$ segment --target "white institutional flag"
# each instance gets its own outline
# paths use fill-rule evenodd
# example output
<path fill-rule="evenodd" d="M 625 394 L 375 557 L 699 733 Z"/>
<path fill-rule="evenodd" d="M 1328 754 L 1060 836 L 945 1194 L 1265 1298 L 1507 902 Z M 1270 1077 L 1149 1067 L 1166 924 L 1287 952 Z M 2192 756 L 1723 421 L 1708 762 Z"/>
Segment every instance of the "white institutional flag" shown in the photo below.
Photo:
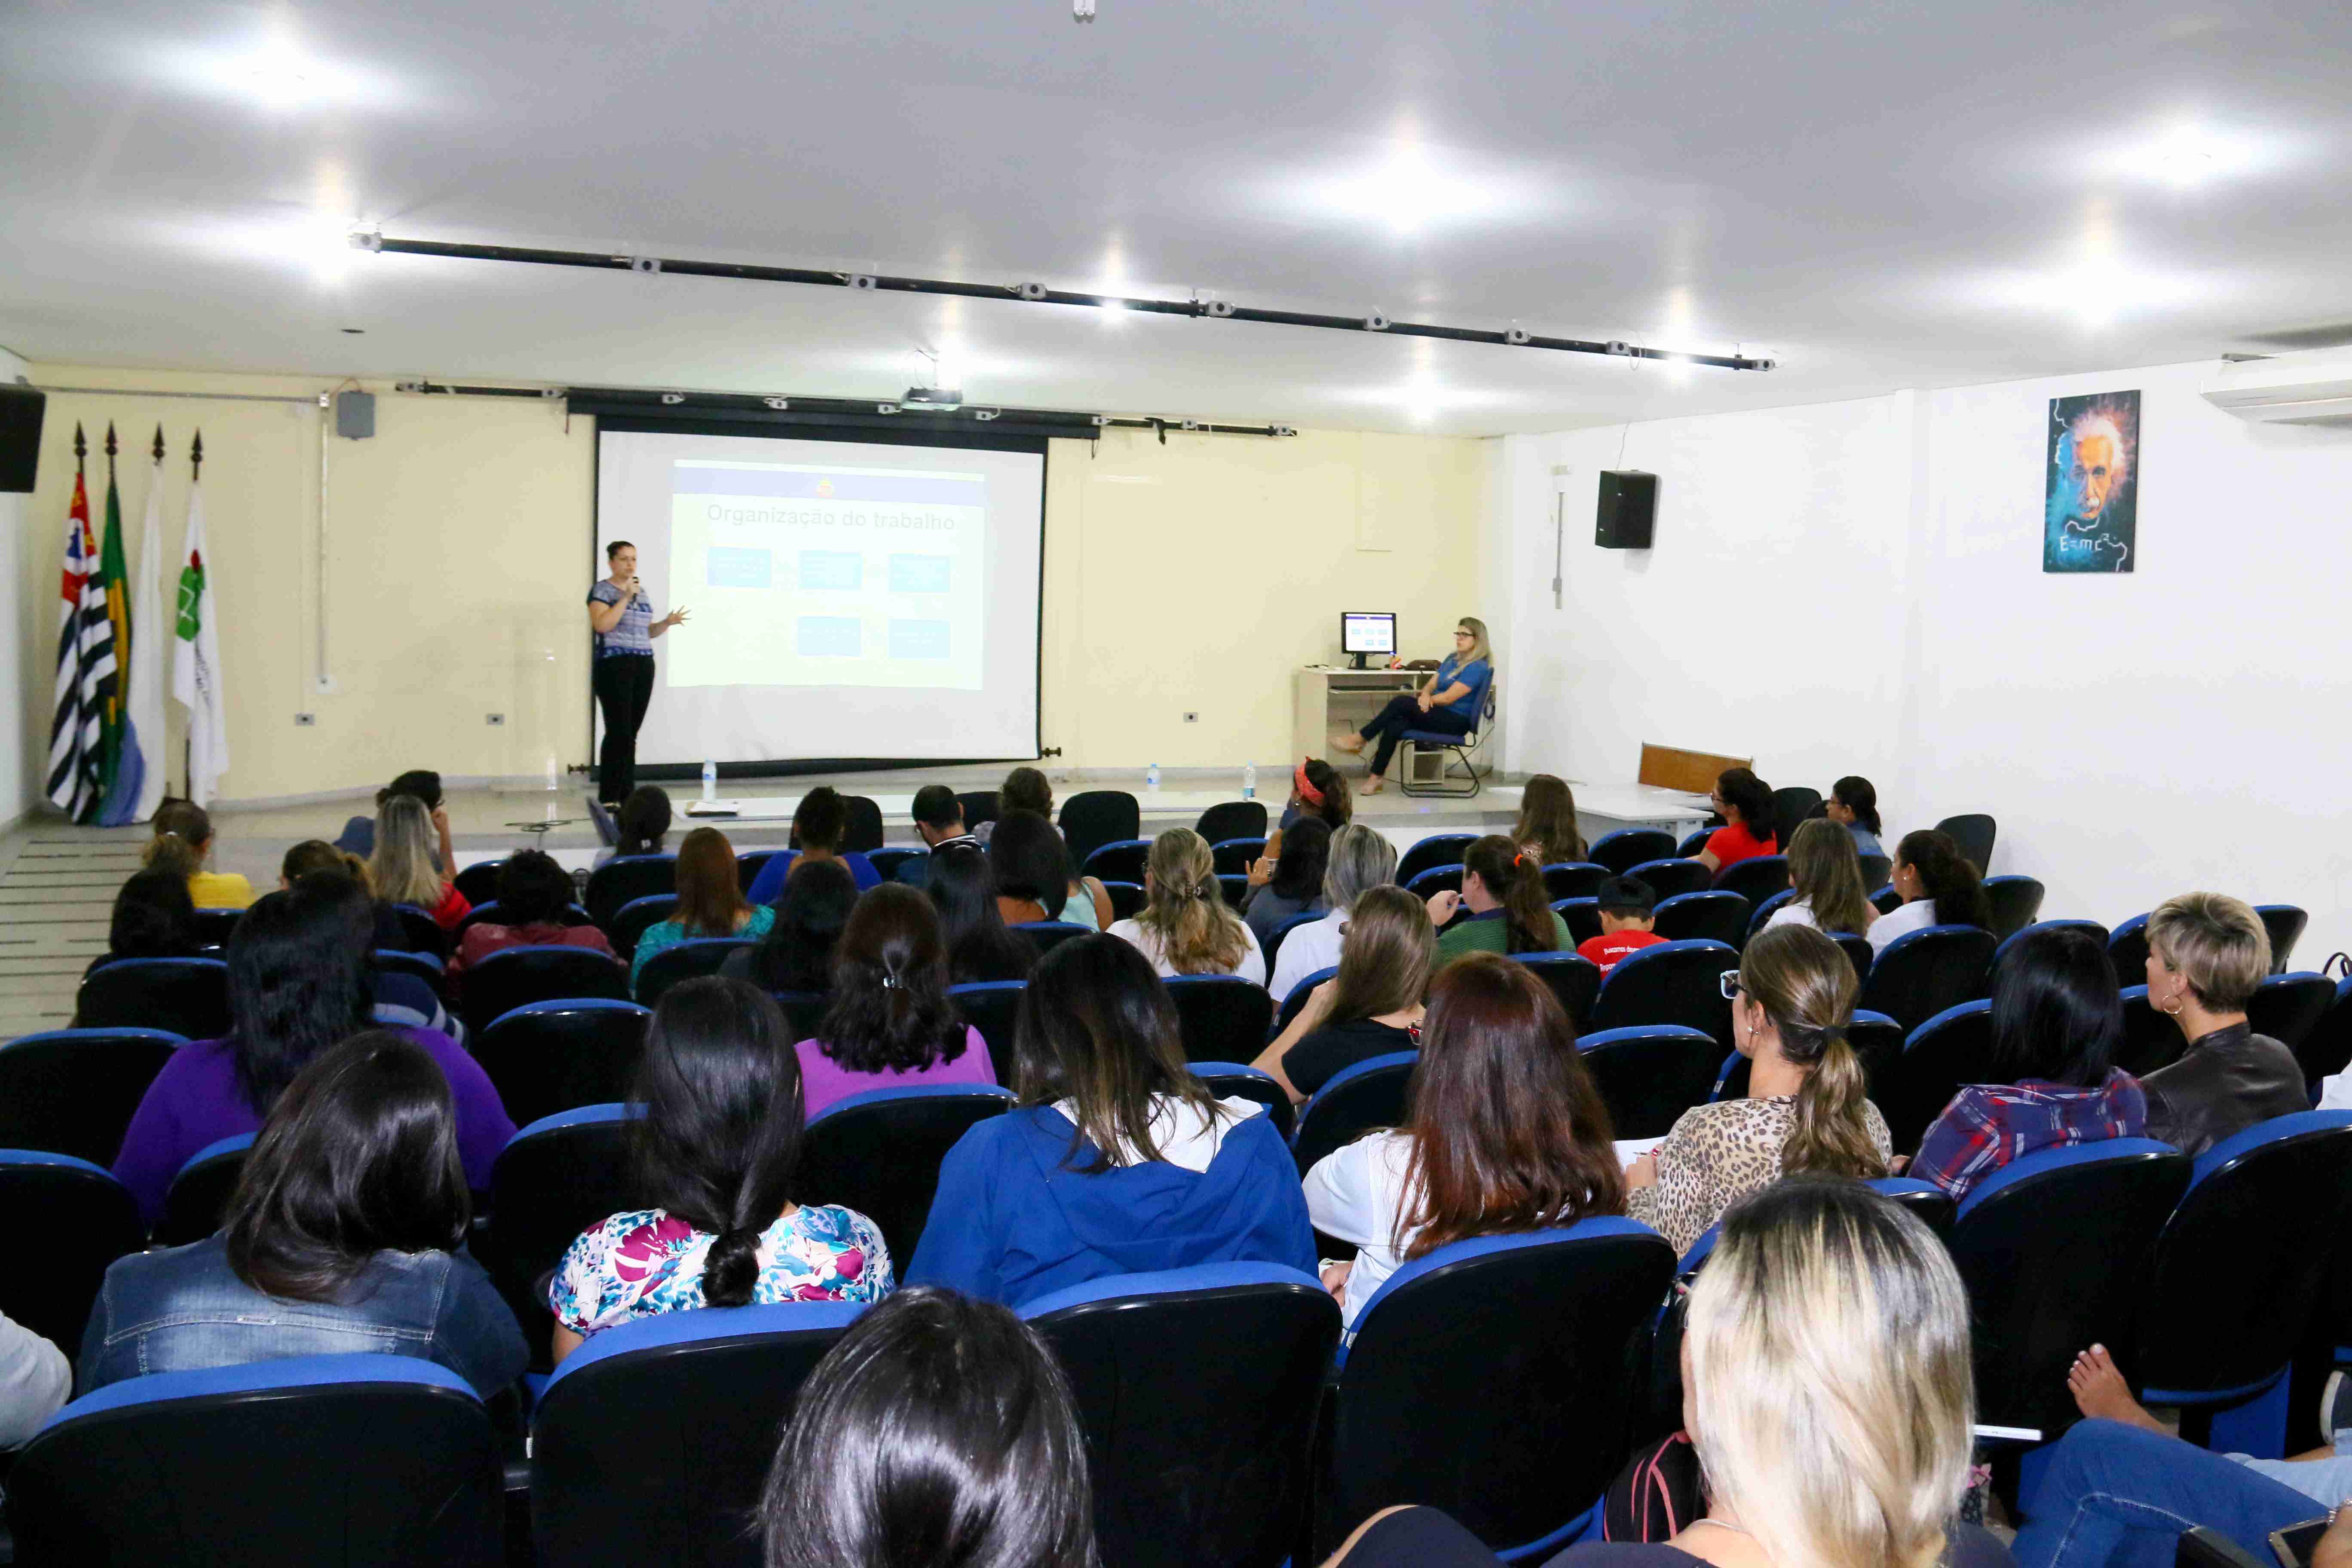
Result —
<path fill-rule="evenodd" d="M 216 781 L 229 765 L 216 622 L 217 616 L 199 484 L 192 484 L 179 584 L 173 697 L 188 711 L 188 797 L 200 807 L 212 804 Z"/>
<path fill-rule="evenodd" d="M 161 581 L 163 564 L 163 464 L 160 458 L 154 464 L 145 510 L 138 566 L 133 584 L 131 625 L 138 629 L 131 648 L 127 711 L 147 759 L 132 822 L 149 822 L 166 794 L 164 679 L 167 647 L 162 633 Z"/>

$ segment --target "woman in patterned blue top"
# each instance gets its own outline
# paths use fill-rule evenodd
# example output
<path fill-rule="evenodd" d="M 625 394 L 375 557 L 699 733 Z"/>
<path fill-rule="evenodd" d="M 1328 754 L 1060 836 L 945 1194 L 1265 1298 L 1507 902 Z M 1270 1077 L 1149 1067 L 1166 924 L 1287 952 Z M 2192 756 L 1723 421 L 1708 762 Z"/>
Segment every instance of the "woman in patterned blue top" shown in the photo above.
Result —
<path fill-rule="evenodd" d="M 604 736 L 599 755 L 599 800 L 615 809 L 634 790 L 635 741 L 651 700 L 655 667 L 652 639 L 688 618 L 682 606 L 656 620 L 636 574 L 636 551 L 630 542 L 617 540 L 605 547 L 612 575 L 594 584 L 586 597 L 594 646 L 593 687 L 603 715 Z"/>
<path fill-rule="evenodd" d="M 1409 730 L 1460 736 L 1476 730 L 1493 671 L 1492 655 L 1485 623 L 1476 617 L 1462 617 L 1454 635 L 1454 649 L 1412 696 L 1396 696 L 1363 730 L 1334 739 L 1336 749 L 1354 755 L 1377 741 L 1362 795 L 1380 794 L 1389 763 L 1402 737 Z"/>
<path fill-rule="evenodd" d="M 795 1204 L 789 1194 L 803 1131 L 801 1079 L 790 1028 L 774 999 L 742 981 L 710 976 L 683 982 L 666 994 L 648 1030 L 634 1096 L 646 1109 L 631 1133 L 640 1187 L 656 1206 L 614 1215 L 574 1241 L 550 1282 L 553 1357 L 559 1363 L 595 1331 L 670 1310 L 804 1300 L 878 1301 L 893 1289 L 893 1267 L 878 1227 L 855 1210 Z"/>

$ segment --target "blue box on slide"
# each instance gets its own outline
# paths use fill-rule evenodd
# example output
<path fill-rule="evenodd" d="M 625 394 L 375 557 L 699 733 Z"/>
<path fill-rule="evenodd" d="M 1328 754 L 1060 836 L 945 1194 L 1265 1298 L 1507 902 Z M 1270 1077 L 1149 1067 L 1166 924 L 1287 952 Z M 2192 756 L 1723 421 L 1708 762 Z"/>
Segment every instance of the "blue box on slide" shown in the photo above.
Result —
<path fill-rule="evenodd" d="M 889 585 L 892 592 L 936 594 L 950 592 L 952 558 L 945 555 L 892 553 L 889 558 Z"/>
<path fill-rule="evenodd" d="M 862 626 L 858 617 L 802 616 L 796 620 L 796 653 L 803 657 L 835 657 L 856 658 L 862 654 Z"/>
<path fill-rule="evenodd" d="M 863 556 L 854 552 L 802 551 L 799 559 L 800 586 L 804 589 L 830 589 L 856 590 L 862 586 Z"/>
<path fill-rule="evenodd" d="M 893 618 L 889 623 L 889 655 L 894 658 L 947 659 L 950 652 L 950 624 L 944 620 Z"/>
<path fill-rule="evenodd" d="M 708 552 L 706 567 L 706 584 L 714 588 L 768 589 L 772 584 L 772 552 L 766 549 L 720 546 L 711 546 Z"/>

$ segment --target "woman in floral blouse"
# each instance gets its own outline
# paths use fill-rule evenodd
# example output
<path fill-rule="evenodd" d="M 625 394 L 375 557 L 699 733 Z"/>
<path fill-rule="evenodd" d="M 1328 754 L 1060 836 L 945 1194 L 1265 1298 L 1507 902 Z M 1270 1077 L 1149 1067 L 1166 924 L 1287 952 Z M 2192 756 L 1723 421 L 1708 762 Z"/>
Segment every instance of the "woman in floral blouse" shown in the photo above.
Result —
<path fill-rule="evenodd" d="M 613 1215 L 572 1243 L 550 1284 L 554 1359 L 560 1362 L 595 1331 L 662 1312 L 697 1308 L 814 1300 L 878 1301 L 893 1289 L 892 1263 L 877 1226 L 853 1209 L 794 1204 L 789 1192 L 803 1129 L 801 1082 L 789 1026 L 773 999 L 742 981 L 713 977 L 683 982 L 666 994 L 649 1028 L 635 1097 L 646 1109 L 632 1132 L 638 1170 L 657 1206 Z"/>

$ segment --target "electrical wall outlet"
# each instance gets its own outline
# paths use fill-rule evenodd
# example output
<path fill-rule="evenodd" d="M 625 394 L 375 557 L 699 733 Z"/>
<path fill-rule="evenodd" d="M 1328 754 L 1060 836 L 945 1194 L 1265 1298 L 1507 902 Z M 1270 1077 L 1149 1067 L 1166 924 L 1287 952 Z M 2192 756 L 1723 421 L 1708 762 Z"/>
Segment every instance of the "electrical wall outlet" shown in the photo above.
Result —
<path fill-rule="evenodd" d="M 315 714 L 304 712 L 295 715 L 295 721 L 298 727 L 314 727 L 316 721 Z"/>
<path fill-rule="evenodd" d="M 1189 724 L 1197 722 L 1199 715 L 1196 711 L 1185 711 L 1182 715 L 1182 721 Z"/>
<path fill-rule="evenodd" d="M 502 713 L 492 712 L 486 715 L 486 722 L 488 726 L 497 727 L 504 725 L 506 716 Z"/>

